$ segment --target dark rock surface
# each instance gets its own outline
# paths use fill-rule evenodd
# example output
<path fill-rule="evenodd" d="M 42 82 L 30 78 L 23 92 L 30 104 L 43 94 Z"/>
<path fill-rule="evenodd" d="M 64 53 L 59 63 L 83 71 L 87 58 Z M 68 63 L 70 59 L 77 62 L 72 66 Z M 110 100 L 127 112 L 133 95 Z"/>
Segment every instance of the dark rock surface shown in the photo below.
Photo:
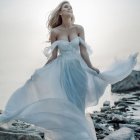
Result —
<path fill-rule="evenodd" d="M 16 133 L 12 132 L 0 131 L 0 140 L 41 140 L 43 139 L 39 136 L 32 133 Z"/>
<path fill-rule="evenodd" d="M 111 91 L 116 93 L 119 92 L 117 93 L 124 92 L 122 93 L 128 92 L 140 90 L 140 71 L 133 70 L 131 74 L 123 80 L 112 85 L 111 86 Z"/>
<path fill-rule="evenodd" d="M 120 129 L 115 131 L 103 139 L 104 140 L 135 140 L 134 135 L 134 131 L 132 129 L 125 127 L 124 127 L 120 128 Z"/>
<path fill-rule="evenodd" d="M 10 122 L 5 125 L 0 127 L 0 140 L 44 140 L 44 132 L 43 132 L 39 130 L 34 126 L 32 125 L 19 120 L 14 120 Z"/>

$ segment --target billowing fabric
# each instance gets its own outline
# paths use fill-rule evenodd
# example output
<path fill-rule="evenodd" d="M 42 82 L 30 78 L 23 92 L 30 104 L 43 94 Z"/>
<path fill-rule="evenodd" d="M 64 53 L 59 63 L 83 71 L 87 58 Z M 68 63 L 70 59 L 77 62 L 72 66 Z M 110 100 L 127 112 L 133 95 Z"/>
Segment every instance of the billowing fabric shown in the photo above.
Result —
<path fill-rule="evenodd" d="M 118 61 L 113 64 L 106 70 L 98 74 L 93 69 L 89 68 L 80 54 L 80 45 L 86 47 L 89 54 L 91 53 L 91 47 L 87 45 L 83 39 L 79 37 L 75 37 L 71 42 L 64 40 L 59 40 L 52 43 L 52 45 L 44 50 L 44 54 L 49 58 L 53 50 L 58 46 L 59 52 L 58 57 L 49 63 L 40 68 L 35 70 L 35 71 L 22 87 L 18 88 L 11 96 L 9 100 L 6 105 L 5 110 L 1 116 L 0 114 L 0 123 L 2 124 L 14 119 L 22 120 L 36 125 L 37 126 L 45 128 L 46 132 L 46 136 L 51 140 L 96 140 L 96 134 L 95 130 L 94 125 L 90 117 L 85 113 L 85 109 L 88 107 L 97 105 L 101 96 L 104 94 L 106 88 L 109 84 L 113 84 L 123 79 L 131 73 L 137 61 L 137 57 L 138 53 L 131 54 L 127 59 Z"/>

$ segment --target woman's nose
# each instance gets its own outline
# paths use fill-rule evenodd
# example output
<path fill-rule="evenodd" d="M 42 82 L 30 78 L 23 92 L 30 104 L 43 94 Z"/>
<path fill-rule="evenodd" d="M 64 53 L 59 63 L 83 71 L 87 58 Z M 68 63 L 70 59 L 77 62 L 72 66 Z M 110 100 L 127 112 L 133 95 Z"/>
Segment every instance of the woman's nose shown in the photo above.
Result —
<path fill-rule="evenodd" d="M 71 7 L 68 7 L 69 10 L 71 10 Z"/>

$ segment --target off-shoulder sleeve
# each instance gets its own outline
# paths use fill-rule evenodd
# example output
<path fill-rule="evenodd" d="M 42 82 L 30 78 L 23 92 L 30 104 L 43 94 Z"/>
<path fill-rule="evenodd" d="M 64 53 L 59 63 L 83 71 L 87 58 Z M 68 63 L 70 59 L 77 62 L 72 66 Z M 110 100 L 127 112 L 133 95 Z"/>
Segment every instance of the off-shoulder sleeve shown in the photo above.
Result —
<path fill-rule="evenodd" d="M 43 50 L 43 54 L 49 59 L 51 56 L 53 50 L 57 47 L 58 43 L 58 41 L 53 42 L 50 46 L 44 48 Z"/>
<path fill-rule="evenodd" d="M 80 36 L 79 39 L 79 40 L 82 45 L 87 48 L 87 51 L 89 55 L 92 55 L 93 53 L 93 48 L 86 43 Z"/>

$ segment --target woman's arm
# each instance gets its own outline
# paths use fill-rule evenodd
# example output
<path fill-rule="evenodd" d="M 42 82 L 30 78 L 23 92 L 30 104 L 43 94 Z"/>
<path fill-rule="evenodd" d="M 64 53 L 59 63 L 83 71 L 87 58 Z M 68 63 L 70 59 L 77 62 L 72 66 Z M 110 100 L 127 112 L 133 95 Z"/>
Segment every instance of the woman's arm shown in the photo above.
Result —
<path fill-rule="evenodd" d="M 57 58 L 57 56 L 58 48 L 55 48 L 52 52 L 52 54 L 50 58 L 48 60 L 46 64 L 50 63 L 51 61 Z"/>
<path fill-rule="evenodd" d="M 50 58 L 48 60 L 46 64 L 47 64 L 53 60 L 57 58 L 58 48 L 57 46 L 52 52 L 52 54 Z M 56 41 L 56 34 L 54 29 L 53 28 L 50 34 L 51 44 L 55 41 Z"/>
<path fill-rule="evenodd" d="M 92 66 L 88 53 L 86 47 L 84 47 L 80 42 L 80 53 L 82 57 L 88 66 L 90 68 L 94 70 L 98 73 L 100 72 L 99 69 L 96 68 Z M 84 41 L 85 39 L 84 28 L 81 26 L 77 27 L 79 28 L 78 30 L 78 34 Z"/>

